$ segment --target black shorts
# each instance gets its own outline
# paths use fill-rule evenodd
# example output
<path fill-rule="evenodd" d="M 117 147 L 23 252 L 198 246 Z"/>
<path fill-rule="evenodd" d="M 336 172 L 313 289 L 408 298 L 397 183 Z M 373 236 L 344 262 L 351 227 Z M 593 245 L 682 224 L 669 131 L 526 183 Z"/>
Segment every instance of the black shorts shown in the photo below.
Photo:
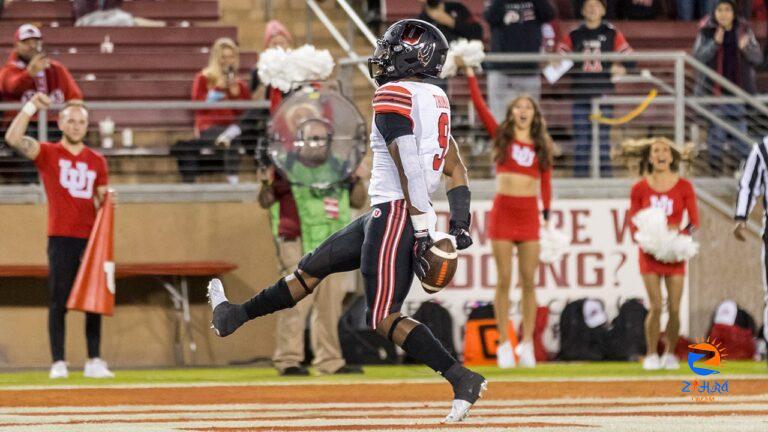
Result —
<path fill-rule="evenodd" d="M 410 288 L 413 279 L 412 254 L 414 243 L 414 233 L 404 199 L 373 206 L 371 210 L 328 238 L 313 251 L 303 257 L 298 267 L 311 276 L 323 278 L 333 273 L 351 271 L 359 268 L 363 276 L 367 301 L 367 322 L 374 329 L 381 320 L 391 313 L 399 312 Z"/>

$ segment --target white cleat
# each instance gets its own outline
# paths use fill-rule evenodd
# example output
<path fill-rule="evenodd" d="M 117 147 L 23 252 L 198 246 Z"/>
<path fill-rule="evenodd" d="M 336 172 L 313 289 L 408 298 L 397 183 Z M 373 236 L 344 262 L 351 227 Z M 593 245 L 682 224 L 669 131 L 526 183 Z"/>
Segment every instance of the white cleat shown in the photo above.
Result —
<path fill-rule="evenodd" d="M 448 416 L 444 419 L 443 423 L 451 423 L 460 422 L 469 416 L 469 411 L 472 406 L 472 404 L 467 401 L 461 400 L 453 400 L 452 404 L 452 408 Z"/>
<path fill-rule="evenodd" d="M 49 376 L 50 379 L 63 379 L 68 378 L 68 370 L 66 362 L 62 360 L 53 363 L 50 369 Z"/>
<path fill-rule="evenodd" d="M 660 360 L 660 365 L 663 369 L 670 370 L 676 370 L 680 369 L 680 365 L 678 359 L 674 354 L 670 353 L 664 353 Z"/>
<path fill-rule="evenodd" d="M 452 402 L 452 408 L 450 412 L 441 423 L 453 423 L 460 422 L 467 418 L 471 408 L 482 396 L 488 386 L 487 381 L 482 375 L 466 369 L 466 372 L 459 382 L 454 385 L 454 399 Z"/>
<path fill-rule="evenodd" d="M 644 370 L 649 370 L 649 371 L 662 369 L 661 361 L 657 353 L 653 353 L 655 354 L 648 355 L 644 358 L 642 366 Z"/>
<path fill-rule="evenodd" d="M 513 349 L 510 342 L 508 341 L 499 345 L 498 345 L 496 353 L 498 367 L 504 369 L 514 368 L 516 365 Z"/>
<path fill-rule="evenodd" d="M 518 364 L 522 367 L 527 368 L 534 368 L 536 365 L 536 361 L 534 347 L 532 343 L 522 343 L 517 346 L 516 351 L 518 355 L 519 360 Z"/>
<path fill-rule="evenodd" d="M 215 278 L 211 279 L 207 287 L 207 293 L 208 301 L 211 306 L 212 310 L 215 310 L 218 305 L 224 302 L 227 302 L 228 300 L 225 294 L 222 282 L 219 279 Z"/>
<path fill-rule="evenodd" d="M 113 372 L 108 369 L 107 363 L 103 360 L 99 358 L 94 358 L 87 361 L 84 368 L 84 376 L 88 378 L 95 378 L 99 379 L 104 378 L 114 378 L 115 376 Z"/>

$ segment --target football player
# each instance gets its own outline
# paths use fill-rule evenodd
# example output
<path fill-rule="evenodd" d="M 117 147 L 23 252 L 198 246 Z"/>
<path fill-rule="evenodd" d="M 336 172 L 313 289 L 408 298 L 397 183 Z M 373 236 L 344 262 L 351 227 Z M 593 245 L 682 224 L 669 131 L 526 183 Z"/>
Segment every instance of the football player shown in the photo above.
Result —
<path fill-rule="evenodd" d="M 457 249 L 465 249 L 473 243 L 469 235 L 470 217 L 470 194 L 466 169 L 460 158 L 457 146 L 450 136 L 450 106 L 444 90 L 421 80 L 439 77 L 448 49 L 447 40 L 436 27 L 423 21 L 408 19 L 394 23 L 378 41 L 373 57 L 368 60 L 370 73 L 380 86 L 373 97 L 374 118 L 372 122 L 371 145 L 373 156 L 372 176 L 369 190 L 372 206 L 371 210 L 325 240 L 319 247 L 302 258 L 296 271 L 242 304 L 230 303 L 225 296 L 221 282 L 214 278 L 207 287 L 213 314 L 212 326 L 220 337 L 227 336 L 249 320 L 290 307 L 312 292 L 321 280 L 330 274 L 360 269 L 364 279 L 368 324 L 379 334 L 395 343 L 411 356 L 421 361 L 441 375 L 452 385 L 454 392 L 452 408 L 445 422 L 462 421 L 488 385 L 484 377 L 466 368 L 449 354 L 426 326 L 400 312 L 415 274 L 423 278 L 430 266 L 424 255 L 433 244 L 430 195 L 436 192 L 444 174 L 451 215 L 450 234 L 456 237 Z"/>

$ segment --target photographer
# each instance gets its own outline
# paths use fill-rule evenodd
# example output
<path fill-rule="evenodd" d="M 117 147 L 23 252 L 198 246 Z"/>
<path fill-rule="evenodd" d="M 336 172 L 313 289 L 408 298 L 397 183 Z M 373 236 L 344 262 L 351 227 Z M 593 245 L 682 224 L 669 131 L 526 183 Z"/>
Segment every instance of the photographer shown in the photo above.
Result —
<path fill-rule="evenodd" d="M 454 2 L 439 0 L 417 0 L 423 5 L 423 9 L 418 19 L 434 24 L 444 35 L 449 43 L 461 37 L 470 40 L 477 39 L 482 40 L 483 36 L 483 31 L 481 26 L 474 18 L 466 6 L 459 2 Z"/>
<path fill-rule="evenodd" d="M 23 24 L 14 33 L 14 49 L 10 54 L 6 63 L 0 71 L 0 92 L 3 102 L 27 102 L 37 93 L 42 93 L 49 97 L 53 105 L 83 99 L 82 92 L 65 66 L 58 62 L 49 58 L 44 48 L 41 31 L 35 25 Z M 37 183 L 37 174 L 31 163 L 25 160 L 14 160 L 12 161 L 0 161 L 0 172 L 13 172 L 20 173 L 12 180 L 25 183 Z M 49 113 L 48 138 L 52 142 L 61 138 L 61 133 L 57 127 L 55 113 Z M 33 116 L 29 129 L 30 134 L 37 138 L 37 116 Z M 7 111 L 4 116 L 4 128 L 15 117 L 16 112 Z"/>

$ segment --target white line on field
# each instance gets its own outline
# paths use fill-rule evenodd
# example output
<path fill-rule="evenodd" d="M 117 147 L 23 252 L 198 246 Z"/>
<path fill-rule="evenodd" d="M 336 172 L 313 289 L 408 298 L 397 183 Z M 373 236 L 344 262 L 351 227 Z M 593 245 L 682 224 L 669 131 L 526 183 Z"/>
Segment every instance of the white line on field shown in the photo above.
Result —
<path fill-rule="evenodd" d="M 420 378 L 396 380 L 383 379 L 352 381 L 320 381 L 309 379 L 300 379 L 296 381 L 261 381 L 245 382 L 205 381 L 193 383 L 158 383 L 114 384 L 54 385 L 40 385 L 0 386 L 0 391 L 47 390 L 98 389 L 132 389 L 165 388 L 225 387 L 291 386 L 326 385 L 388 385 L 435 383 L 446 382 L 440 377 L 433 378 Z M 606 377 L 573 377 L 569 378 L 547 377 L 489 377 L 490 382 L 520 383 L 539 382 L 608 382 L 673 381 L 701 379 L 693 375 L 650 375 L 646 376 Z M 716 380 L 746 380 L 753 379 L 768 380 L 768 374 L 723 374 L 717 376 Z"/>

